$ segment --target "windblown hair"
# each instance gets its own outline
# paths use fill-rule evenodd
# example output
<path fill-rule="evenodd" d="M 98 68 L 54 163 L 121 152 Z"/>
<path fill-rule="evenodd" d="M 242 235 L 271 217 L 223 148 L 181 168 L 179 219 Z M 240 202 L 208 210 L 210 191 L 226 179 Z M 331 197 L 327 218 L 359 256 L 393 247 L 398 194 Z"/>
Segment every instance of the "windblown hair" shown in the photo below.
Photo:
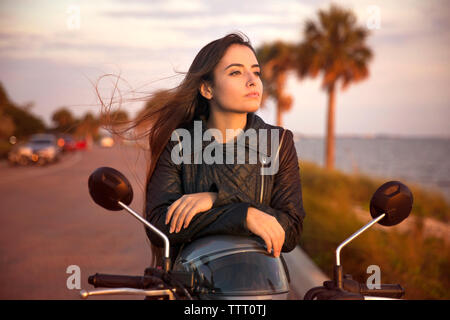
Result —
<path fill-rule="evenodd" d="M 179 85 L 171 89 L 159 90 L 146 97 L 146 108 L 134 119 L 130 121 L 116 121 L 120 130 L 115 130 L 116 126 L 107 127 L 120 135 L 132 129 L 145 129 L 135 136 L 136 140 L 148 141 L 148 148 L 150 155 L 147 171 L 143 213 L 145 212 L 148 195 L 146 191 L 158 160 L 166 145 L 169 141 L 174 130 L 190 123 L 201 116 L 209 117 L 209 101 L 201 95 L 199 90 L 202 83 L 206 82 L 214 88 L 214 69 L 232 44 L 239 44 L 249 47 L 257 55 L 249 39 L 239 31 L 225 36 L 209 43 L 200 50 L 194 59 L 187 73 L 179 72 L 186 75 Z M 162 264 L 163 248 L 151 244 L 153 266 Z M 115 122 L 110 116 L 111 103 L 106 106 L 100 98 L 102 106 L 102 117 L 108 123 Z"/>

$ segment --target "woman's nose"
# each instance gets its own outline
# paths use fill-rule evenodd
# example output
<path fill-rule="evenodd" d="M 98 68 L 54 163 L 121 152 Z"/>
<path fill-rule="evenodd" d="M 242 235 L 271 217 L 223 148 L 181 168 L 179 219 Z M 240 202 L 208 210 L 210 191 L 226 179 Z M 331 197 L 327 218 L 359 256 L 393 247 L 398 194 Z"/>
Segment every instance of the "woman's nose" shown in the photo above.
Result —
<path fill-rule="evenodd" d="M 251 72 L 248 78 L 247 84 L 248 86 L 253 85 L 253 86 L 257 84 L 255 83 L 257 76 L 252 73 Z"/>

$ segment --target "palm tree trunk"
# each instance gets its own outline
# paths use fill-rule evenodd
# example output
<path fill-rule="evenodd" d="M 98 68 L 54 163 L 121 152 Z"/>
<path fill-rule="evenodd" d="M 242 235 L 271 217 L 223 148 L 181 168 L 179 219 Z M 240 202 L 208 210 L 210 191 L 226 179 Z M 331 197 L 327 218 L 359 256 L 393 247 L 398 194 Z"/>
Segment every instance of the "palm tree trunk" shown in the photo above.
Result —
<path fill-rule="evenodd" d="M 277 111 L 276 109 L 277 115 L 276 113 L 277 121 L 277 126 L 282 126 L 282 115 L 283 107 L 281 99 L 282 99 L 283 95 L 284 88 L 286 80 L 286 72 L 279 72 L 276 78 L 277 98 Z"/>
<path fill-rule="evenodd" d="M 334 128 L 335 120 L 335 87 L 333 83 L 328 90 L 328 104 L 327 125 L 326 146 L 325 159 L 326 169 L 330 170 L 334 169 L 335 153 L 335 137 L 334 132 L 335 126 Z"/>
<path fill-rule="evenodd" d="M 276 120 L 277 126 L 282 126 L 282 109 L 280 104 L 278 101 L 276 109 Z"/>

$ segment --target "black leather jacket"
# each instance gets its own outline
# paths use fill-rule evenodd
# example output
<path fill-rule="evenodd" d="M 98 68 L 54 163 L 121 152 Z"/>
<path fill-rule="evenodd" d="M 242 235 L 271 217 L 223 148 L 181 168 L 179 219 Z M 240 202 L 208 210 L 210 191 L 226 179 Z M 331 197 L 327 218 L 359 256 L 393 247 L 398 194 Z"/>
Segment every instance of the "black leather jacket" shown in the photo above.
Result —
<path fill-rule="evenodd" d="M 171 157 L 172 150 L 181 140 L 168 142 L 158 161 L 154 172 L 147 187 L 146 219 L 152 224 L 168 236 L 171 246 L 171 253 L 177 252 L 182 244 L 207 235 L 224 234 L 247 236 L 255 236 L 247 228 L 246 223 L 247 209 L 251 206 L 276 217 L 285 232 L 285 241 L 281 251 L 286 252 L 293 250 L 298 243 L 301 234 L 303 221 L 305 214 L 303 207 L 301 186 L 298 159 L 291 131 L 278 126 L 274 126 L 267 124 L 258 116 L 253 113 L 248 113 L 245 131 L 250 128 L 259 129 L 268 129 L 269 135 L 278 132 L 280 144 L 277 150 L 279 159 L 279 169 L 276 174 L 266 175 L 261 174 L 262 159 L 273 159 L 271 147 L 271 139 L 264 139 L 268 145 L 265 152 L 257 147 L 258 156 L 256 165 L 248 162 L 247 155 L 252 146 L 245 138 L 246 159 L 245 163 L 226 164 L 224 155 L 223 164 L 205 164 L 185 163 L 175 164 Z M 218 196 L 211 209 L 195 215 L 187 229 L 182 229 L 177 233 L 169 233 L 170 224 L 165 224 L 167 208 L 184 194 L 201 192 L 217 192 Z M 147 230 L 147 234 L 151 242 L 158 247 L 163 247 L 163 241 L 155 234 Z M 194 139 L 194 124 L 186 127 Z M 206 120 L 202 118 L 202 135 L 206 130 Z M 202 141 L 202 150 L 213 142 L 209 141 Z M 235 160 L 237 152 L 234 153 Z"/>

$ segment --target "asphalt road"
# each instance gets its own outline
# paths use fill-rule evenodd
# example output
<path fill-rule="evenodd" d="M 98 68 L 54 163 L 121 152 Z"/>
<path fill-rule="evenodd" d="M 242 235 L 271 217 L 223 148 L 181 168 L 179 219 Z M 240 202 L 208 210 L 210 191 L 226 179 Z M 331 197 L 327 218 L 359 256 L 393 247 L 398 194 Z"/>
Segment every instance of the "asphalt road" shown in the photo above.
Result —
<path fill-rule="evenodd" d="M 43 167 L 9 167 L 4 161 L 0 163 L 0 299 L 80 299 L 78 289 L 68 289 L 67 280 L 72 274 L 67 273 L 67 268 L 72 265 L 79 266 L 81 275 L 81 289 L 94 289 L 87 282 L 88 276 L 97 273 L 142 275 L 144 270 L 151 262 L 150 246 L 142 225 L 123 211 L 115 212 L 108 211 L 95 204 L 88 193 L 88 177 L 97 167 L 108 166 L 117 169 L 126 175 L 133 187 L 134 197 L 131 207 L 138 212 L 142 212 L 146 166 L 145 153 L 129 146 L 119 145 L 109 149 L 96 146 L 91 150 L 66 154 L 59 163 Z M 305 279 L 309 278 L 311 267 L 308 257 L 299 255 L 299 249 L 286 255 L 292 280 L 290 299 L 300 299 L 305 289 L 296 281 L 300 271 Z M 142 300 L 142 296 L 131 296 L 109 297 L 103 296 L 102 299 L 137 299 Z"/>
<path fill-rule="evenodd" d="M 78 151 L 64 156 L 62 162 L 44 167 L 10 167 L 4 162 L 0 163 L 0 299 L 79 299 L 79 289 L 68 290 L 66 282 L 70 274 L 66 273 L 68 266 L 78 265 L 81 272 L 81 289 L 93 288 L 87 282 L 88 276 L 97 272 L 119 274 L 142 275 L 144 270 L 150 263 L 150 248 L 142 224 L 123 212 L 111 212 L 100 207 L 91 200 L 87 183 L 90 173 L 100 166 L 114 167 L 126 175 L 132 184 L 134 191 L 134 200 L 130 207 L 141 213 L 143 202 L 143 185 L 145 181 L 145 163 L 143 151 L 139 155 L 135 148 L 124 146 L 117 146 L 111 149 L 96 147 L 89 151 Z"/>

